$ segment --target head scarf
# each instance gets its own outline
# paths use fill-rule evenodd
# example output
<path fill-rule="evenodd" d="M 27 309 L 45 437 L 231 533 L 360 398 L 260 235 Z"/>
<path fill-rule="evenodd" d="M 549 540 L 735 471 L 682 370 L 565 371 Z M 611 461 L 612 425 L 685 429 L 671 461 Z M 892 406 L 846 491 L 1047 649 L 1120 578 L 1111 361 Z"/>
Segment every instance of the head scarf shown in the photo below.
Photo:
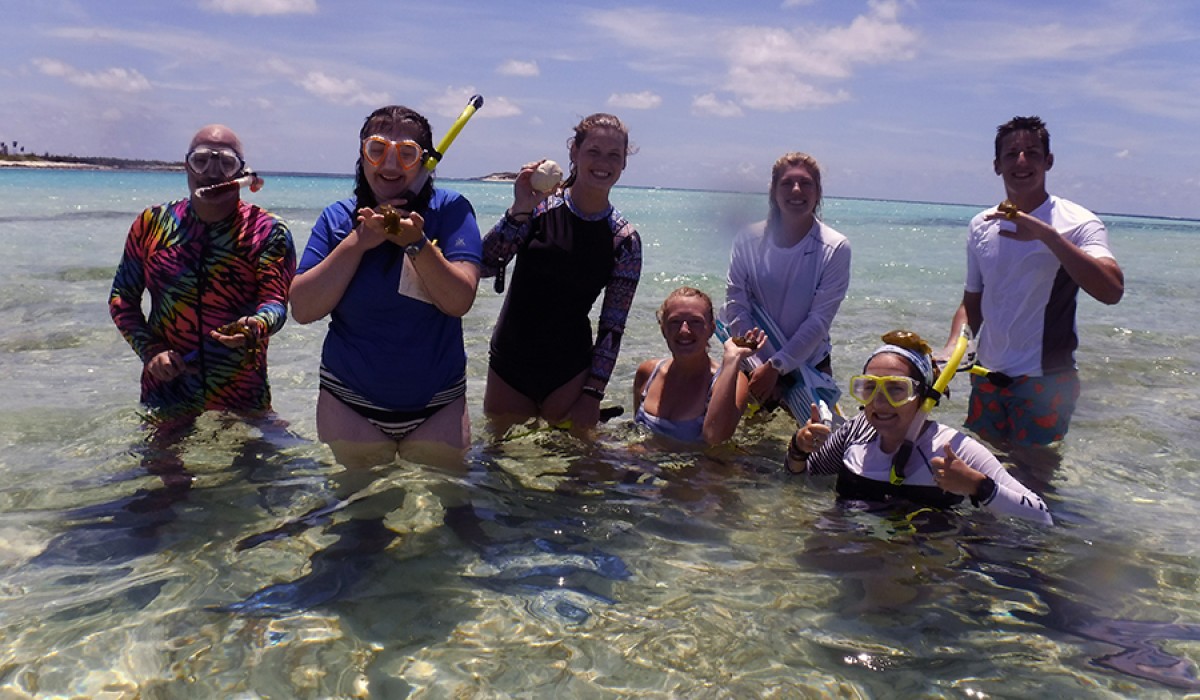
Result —
<path fill-rule="evenodd" d="M 885 344 L 873 351 L 864 364 L 864 372 L 866 371 L 866 367 L 875 356 L 884 353 L 890 353 L 898 355 L 906 359 L 917 369 L 923 383 L 927 387 L 931 387 L 934 382 L 934 373 L 932 357 L 897 345 Z"/>

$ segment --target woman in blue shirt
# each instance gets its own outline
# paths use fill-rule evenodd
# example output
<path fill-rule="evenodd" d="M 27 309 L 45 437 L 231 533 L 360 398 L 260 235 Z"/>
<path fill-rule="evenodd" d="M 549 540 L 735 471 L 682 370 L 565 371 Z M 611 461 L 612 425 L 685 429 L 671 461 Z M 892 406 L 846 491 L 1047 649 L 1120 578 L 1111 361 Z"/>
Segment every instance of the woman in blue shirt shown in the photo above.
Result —
<path fill-rule="evenodd" d="M 327 206 L 315 225 L 291 289 L 292 316 L 301 324 L 331 316 L 323 349 L 317 415 L 318 436 L 331 446 L 339 462 L 350 467 L 389 463 L 404 446 L 404 456 L 413 457 L 411 448 L 437 446 L 461 454 L 471 439 L 465 393 L 466 360 L 461 319 L 473 304 L 479 277 L 480 235 L 472 205 L 456 192 L 435 188 L 422 165 L 433 148 L 432 132 L 425 117 L 403 106 L 388 106 L 371 113 L 361 130 L 354 196 Z"/>

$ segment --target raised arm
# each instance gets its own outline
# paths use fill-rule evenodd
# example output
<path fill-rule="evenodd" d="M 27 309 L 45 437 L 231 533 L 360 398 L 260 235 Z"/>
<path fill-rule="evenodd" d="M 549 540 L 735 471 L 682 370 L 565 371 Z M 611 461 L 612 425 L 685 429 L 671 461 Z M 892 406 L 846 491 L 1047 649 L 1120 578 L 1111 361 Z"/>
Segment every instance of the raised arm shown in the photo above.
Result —
<path fill-rule="evenodd" d="M 749 339 L 754 345 L 747 347 L 737 344 L 732 337 L 723 343 L 723 353 L 720 370 L 713 387 L 703 425 L 703 436 L 706 443 L 712 445 L 721 443 L 732 437 L 745 410 L 749 399 L 749 381 L 740 370 L 740 365 L 743 360 L 753 354 L 766 341 L 765 334 L 760 330 L 755 329 Z"/>
<path fill-rule="evenodd" d="M 968 497 L 974 505 L 997 512 L 1039 522 L 1048 525 L 1053 524 L 1053 520 L 1042 498 L 1015 479 L 986 447 L 964 435 L 960 434 L 944 446 L 942 455 L 933 458 L 930 462 L 936 484 L 945 491 Z"/>
<path fill-rule="evenodd" d="M 1079 231 L 1086 245 L 1098 253 L 1093 255 L 1062 235 L 1049 224 L 1036 217 L 1024 212 L 1017 212 L 1010 222 L 1015 226 L 1015 230 L 1002 230 L 999 235 L 1021 241 L 1041 241 L 1054 254 L 1065 271 L 1080 288 L 1100 302 L 1111 305 L 1119 302 L 1124 293 L 1124 282 L 1123 273 L 1116 261 L 1107 251 L 1107 233 L 1102 223 L 1097 220 L 1088 221 Z M 1009 218 L 999 211 L 988 214 L 985 219 L 991 221 Z"/>

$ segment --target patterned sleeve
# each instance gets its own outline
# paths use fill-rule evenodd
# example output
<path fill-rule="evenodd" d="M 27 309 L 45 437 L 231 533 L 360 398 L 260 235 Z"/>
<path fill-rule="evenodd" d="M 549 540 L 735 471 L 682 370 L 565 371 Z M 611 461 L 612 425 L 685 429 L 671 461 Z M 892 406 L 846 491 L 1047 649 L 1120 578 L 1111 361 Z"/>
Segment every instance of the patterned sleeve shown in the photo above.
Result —
<path fill-rule="evenodd" d="M 272 217 L 275 221 L 267 243 L 260 254 L 257 264 L 258 285 L 260 297 L 255 316 L 266 324 L 268 334 L 274 334 L 282 328 L 286 321 L 289 289 L 296 270 L 296 255 L 290 231 L 282 220 Z"/>
<path fill-rule="evenodd" d="M 605 290 L 597 331 L 590 375 L 606 386 L 615 367 L 628 314 L 640 279 L 642 260 L 640 237 L 632 225 L 622 217 L 617 216 L 611 221 L 614 231 L 614 265 L 611 278 Z"/>
<path fill-rule="evenodd" d="M 145 291 L 144 265 L 147 257 L 146 242 L 147 230 L 156 219 L 155 209 L 146 209 L 133 223 L 128 234 L 122 258 L 115 273 L 109 301 L 110 314 L 119 331 L 144 364 L 159 353 L 170 349 L 166 342 L 152 331 L 142 310 L 142 298 Z"/>
<path fill-rule="evenodd" d="M 481 277 L 493 277 L 506 267 L 509 262 L 517 253 L 533 231 L 532 223 L 533 217 L 521 223 L 513 221 L 506 214 L 495 224 L 482 241 Z"/>

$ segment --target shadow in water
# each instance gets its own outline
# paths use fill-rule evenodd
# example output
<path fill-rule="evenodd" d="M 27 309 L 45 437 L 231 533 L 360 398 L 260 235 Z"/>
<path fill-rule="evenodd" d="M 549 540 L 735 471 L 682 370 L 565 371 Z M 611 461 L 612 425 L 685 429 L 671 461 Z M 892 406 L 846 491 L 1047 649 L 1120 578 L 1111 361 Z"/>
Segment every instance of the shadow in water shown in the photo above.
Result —
<path fill-rule="evenodd" d="M 325 605 L 345 596 L 381 562 L 379 556 L 398 535 L 386 527 L 381 517 L 369 519 L 351 519 L 332 525 L 327 532 L 338 537 L 334 543 L 310 556 L 310 573 L 294 580 L 265 587 L 240 602 L 210 608 L 217 612 L 229 612 L 248 616 L 269 617 L 283 616 Z"/>
<path fill-rule="evenodd" d="M 139 489 L 131 494 L 106 502 L 83 506 L 62 513 L 60 519 L 68 528 L 50 539 L 43 551 L 30 560 L 29 565 L 35 567 L 114 567 L 168 548 L 174 537 L 183 538 L 191 533 L 171 533 L 167 526 L 178 519 L 177 507 L 191 498 L 195 478 L 185 465 L 183 456 L 188 438 L 196 434 L 196 418 L 149 426 L 146 439 L 133 450 L 140 458 L 140 466 L 134 473 L 156 476 L 161 485 Z M 246 421 L 259 430 L 262 436 L 242 439 L 228 469 L 239 475 L 249 475 L 260 469 L 279 448 L 277 443 L 296 439 L 286 432 L 286 425 L 274 419 Z M 123 475 L 116 483 L 130 479 L 131 475 Z M 110 568 L 103 576 L 111 577 L 113 572 Z"/>
<path fill-rule="evenodd" d="M 1052 578 L 1025 564 L 1011 561 L 995 564 L 972 555 L 973 567 L 1000 585 L 1029 592 L 1036 596 L 1046 608 L 1046 612 L 1013 611 L 1013 617 L 1043 626 L 1047 629 L 1115 646 L 1118 651 L 1091 659 L 1092 664 L 1135 677 L 1186 690 L 1200 690 L 1200 684 L 1195 665 L 1187 659 L 1164 652 L 1159 645 L 1167 641 L 1200 641 L 1200 624 L 1117 619 L 1104 615 L 1103 608 L 1080 601 L 1094 599 L 1099 592 L 1095 585 L 1098 578 L 1066 579 Z"/>
<path fill-rule="evenodd" d="M 609 581 L 628 579 L 630 573 L 620 558 L 593 547 L 585 533 L 586 523 L 581 519 L 563 515 L 516 515 L 499 510 L 519 510 L 526 513 L 541 506 L 536 493 L 524 498 L 506 487 L 497 489 L 449 480 L 437 488 L 444 508 L 443 524 L 495 573 L 463 576 L 466 581 L 511 595 L 534 595 L 545 608 L 564 621 L 581 622 L 590 615 L 583 600 L 613 602 Z M 377 474 L 346 472 L 345 481 L 365 482 L 341 491 L 350 495 L 336 498 L 274 528 L 241 539 L 236 548 L 241 551 L 297 535 L 311 528 L 324 528 L 338 538 L 333 544 L 310 555 L 310 572 L 294 580 L 265 587 L 241 601 L 212 609 L 217 611 L 264 617 L 292 614 L 352 597 L 371 572 L 383 562 L 393 563 L 384 551 L 400 536 L 385 526 L 385 516 L 404 507 L 406 489 L 398 487 L 370 488 Z"/>
<path fill-rule="evenodd" d="M 1115 651 L 1092 658 L 1090 664 L 1177 689 L 1200 690 L 1195 664 L 1163 650 L 1162 643 L 1172 641 L 1200 641 L 1200 624 L 1122 619 L 1111 615 L 1142 581 L 1155 582 L 1153 573 L 1119 557 L 1107 556 L 1070 562 L 1075 570 L 1068 576 L 1048 576 L 1027 562 L 1034 559 L 1049 560 L 1027 528 L 985 518 L 975 522 L 950 512 L 888 508 L 868 510 L 840 503 L 837 512 L 821 520 L 799 556 L 801 566 L 830 572 L 838 576 L 840 594 L 834 605 L 844 620 L 870 625 L 871 632 L 886 638 L 893 634 L 905 644 L 923 648 L 908 663 L 927 663 L 929 674 L 952 661 L 934 651 L 972 645 L 926 639 L 930 629 L 947 638 L 966 638 L 977 631 L 975 625 L 1003 626 L 1005 619 L 1022 621 L 1014 633 L 1028 636 L 1031 623 L 1049 637 L 1065 635 L 1117 647 Z M 968 618 L 960 613 L 971 608 L 981 612 Z M 905 662 L 887 658 L 891 667 Z M 1012 611 L 996 616 L 996 608 Z"/>
<path fill-rule="evenodd" d="M 591 617 L 585 601 L 591 600 L 609 604 L 615 603 L 610 582 L 630 579 L 630 571 L 620 557 L 597 549 L 584 534 L 586 523 L 582 518 L 565 516 L 525 517 L 501 513 L 482 506 L 465 504 L 446 509 L 445 523 L 465 543 L 472 547 L 496 573 L 484 576 L 465 576 L 468 580 L 494 591 L 516 595 L 534 595 L 538 600 L 540 609 L 550 611 L 566 622 L 581 623 Z"/>

